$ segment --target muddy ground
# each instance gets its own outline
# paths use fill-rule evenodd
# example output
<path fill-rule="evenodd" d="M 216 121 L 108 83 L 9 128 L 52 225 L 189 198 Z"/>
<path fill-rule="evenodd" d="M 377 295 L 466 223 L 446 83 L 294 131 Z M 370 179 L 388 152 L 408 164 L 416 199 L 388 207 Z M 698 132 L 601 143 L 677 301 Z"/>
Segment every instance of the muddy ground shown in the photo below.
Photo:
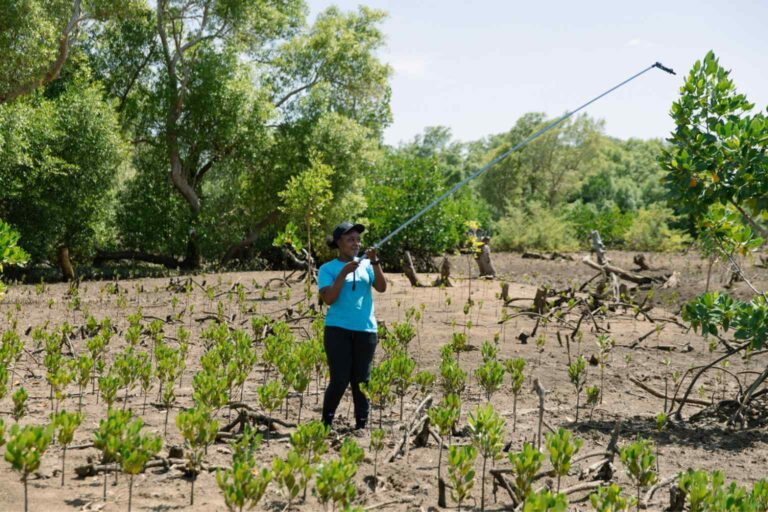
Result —
<path fill-rule="evenodd" d="M 470 292 L 474 303 L 470 341 L 474 349 L 461 356 L 461 367 L 472 372 L 480 363 L 479 344 L 499 334 L 501 359 L 522 356 L 528 361 L 526 382 L 518 404 L 517 432 L 511 433 L 512 397 L 507 385 L 490 399 L 493 405 L 507 420 L 507 438 L 515 449 L 535 436 L 537 398 L 530 389 L 536 376 L 547 390 L 545 421 L 550 428 L 568 427 L 584 440 L 583 454 L 605 447 L 616 420 L 623 420 L 619 443 L 634 439 L 638 433 L 652 438 L 659 446 L 661 479 L 689 467 L 725 471 L 726 479 L 748 484 L 764 477 L 768 459 L 768 431 L 762 425 L 734 431 L 706 414 L 703 421 L 676 423 L 657 434 L 654 419 L 665 403 L 631 382 L 632 377 L 661 392 L 673 372 L 708 362 L 723 352 L 721 346 L 711 353 L 707 340 L 677 324 L 680 305 L 706 287 L 707 262 L 694 255 L 650 255 L 648 260 L 657 275 L 680 271 L 680 287 L 654 292 L 653 323 L 628 309 L 595 320 L 617 341 L 606 368 L 602 402 L 591 414 L 585 409 L 575 425 L 574 391 L 568 379 L 566 348 L 558 344 L 556 332 L 567 333 L 572 329 L 552 323 L 538 330 L 546 339 L 542 350 L 531 340 L 523 345 L 519 333 L 531 333 L 535 321 L 522 315 L 500 325 L 503 309 L 498 296 L 502 279 L 510 283 L 511 298 L 532 298 L 540 284 L 559 289 L 584 282 L 597 273 L 576 259 L 547 261 L 523 259 L 516 254 L 496 254 L 493 260 L 501 280 L 466 280 L 467 260 L 462 256 L 451 257 L 455 285 L 450 288 L 412 288 L 402 274 L 388 274 L 389 291 L 375 297 L 377 317 L 388 324 L 403 319 L 407 307 L 424 305 L 424 317 L 412 346 L 420 369 L 437 370 L 440 347 L 467 321 L 462 309 Z M 126 316 L 140 306 L 147 317 L 166 318 L 172 311 L 168 277 L 121 281 L 128 305 L 119 309 L 116 296 L 108 292 L 106 282 L 86 282 L 80 286 L 81 307 L 72 311 L 66 284 L 12 286 L 0 307 L 1 332 L 17 319 L 20 334 L 35 326 L 83 323 L 87 311 L 100 319 L 109 315 L 122 333 L 127 324 Z M 45 453 L 40 471 L 29 480 L 30 511 L 127 510 L 128 478 L 109 479 L 107 502 L 102 502 L 102 476 L 78 478 L 73 469 L 99 457 L 95 448 L 68 450 L 64 488 L 60 487 L 60 446 L 53 446 Z M 374 495 L 363 479 L 372 474 L 372 461 L 367 454 L 357 473 L 358 505 L 379 510 L 435 510 L 437 446 L 432 439 L 426 448 L 411 449 L 408 459 L 379 463 L 381 486 Z M 194 507 L 188 506 L 189 484 L 180 470 L 149 469 L 134 481 L 133 510 L 227 510 L 213 474 L 204 471 L 197 480 Z M 281 271 L 192 275 L 193 281 L 226 293 L 237 282 L 246 287 L 248 300 L 258 314 L 284 315 L 285 308 L 301 297 L 301 285 L 294 284 L 289 299 L 275 281 L 263 299 L 261 289 L 270 279 L 284 275 Z M 51 409 L 41 354 L 23 357 L 7 396 L 0 401 L 1 416 L 10 424 L 11 394 L 21 384 L 29 391 L 29 414 L 21 423 L 44 424 Z M 192 406 L 191 381 L 203 349 L 197 341 L 204 322 L 195 321 L 217 307 L 197 285 L 191 297 L 195 312 L 182 318 L 192 329 L 192 344 L 176 407 Z M 18 475 L 2 460 L 0 464 L 0 511 L 22 510 L 23 488 Z M 84 398 L 86 419 L 75 435 L 74 445 L 87 445 L 106 409 L 90 392 Z M 714 374 L 705 376 L 692 395 L 707 402 L 734 393 L 737 383 L 729 378 L 718 380 Z M 287 450 L 289 429 L 278 427 L 269 446 L 261 445 L 259 459 L 267 463 Z M 402 433 L 396 405 L 383 414 L 387 438 L 386 457 Z M 572 343 L 571 354 L 589 357 L 596 352 L 594 325 L 584 322 L 582 343 Z M 746 362 L 734 357 L 728 369 L 743 381 L 766 364 L 758 358 Z M 466 412 L 486 401 L 473 378 L 464 399 L 461 427 L 466 426 Z M 143 416 L 148 430 L 162 434 L 165 409 L 151 405 Z M 225 466 L 231 462 L 229 446 L 219 442 L 208 451 L 207 463 Z M 284 510 L 286 501 L 272 484 L 258 510 Z M 768 272 L 746 261 L 744 267 L 757 289 L 768 289 Z M 339 408 L 338 429 L 343 433 L 352 421 L 349 392 Z M 303 418 L 319 418 L 319 400 L 312 382 Z M 246 385 L 244 401 L 258 408 L 255 390 L 262 375 L 258 369 Z M 511 501 L 501 490 L 494 501 L 488 480 L 488 510 L 503 510 Z M 171 411 L 165 448 L 182 443 L 174 422 L 177 408 Z M 223 302 L 229 314 L 237 313 L 233 326 L 247 320 L 225 293 L 214 300 Z M 714 265 L 711 288 L 719 288 L 727 280 L 724 264 Z M 632 253 L 608 253 L 614 264 L 631 270 Z M 77 409 L 77 387 L 72 385 L 62 407 L 71 410 Z M 578 471 L 595 459 L 577 465 L 563 483 L 563 488 L 578 483 Z M 311 494 L 305 503 L 291 508 L 297 510 L 319 510 L 323 508 Z M 110 344 L 110 358 L 125 345 L 124 337 L 116 336 Z M 744 283 L 735 283 L 732 293 L 745 299 L 751 293 Z M 632 488 L 617 459 L 615 481 Z M 141 413 L 141 397 L 135 391 L 126 405 Z M 368 432 L 349 433 L 367 450 Z M 415 395 L 406 402 L 406 419 L 422 397 Z M 468 506 L 480 504 L 480 476 Z M 598 383 L 598 367 L 589 366 L 588 385 Z M 651 509 L 662 508 L 668 492 L 661 491 Z M 687 418 L 704 407 L 690 404 L 682 412 Z M 652 334 L 632 349 L 626 347 L 651 330 Z M 84 349 L 85 341 L 79 338 L 72 341 L 76 352 Z M 289 420 L 296 420 L 295 400 L 290 401 Z M 531 300 L 519 300 L 511 304 L 528 308 Z M 431 282 L 436 275 L 421 275 L 422 282 Z M 510 467 L 504 458 L 495 467 Z M 172 336 L 177 327 L 169 326 L 165 331 Z M 22 336 L 31 351 L 30 336 Z M 586 493 L 571 495 L 575 501 Z M 468 266 L 476 276 L 474 262 Z M 223 422 L 229 412 L 220 412 Z M 179 295 L 181 309 L 185 296 Z"/>

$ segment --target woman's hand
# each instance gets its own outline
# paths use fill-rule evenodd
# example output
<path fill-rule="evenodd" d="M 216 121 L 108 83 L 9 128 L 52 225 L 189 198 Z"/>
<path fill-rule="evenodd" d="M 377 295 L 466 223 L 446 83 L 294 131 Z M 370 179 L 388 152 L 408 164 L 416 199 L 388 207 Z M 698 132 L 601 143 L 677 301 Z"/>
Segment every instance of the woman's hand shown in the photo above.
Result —
<path fill-rule="evenodd" d="M 377 259 L 377 250 L 374 246 L 366 250 L 366 255 L 368 259 L 372 261 L 376 261 Z"/>
<path fill-rule="evenodd" d="M 359 266 L 359 262 L 354 260 L 352 260 L 344 265 L 340 271 L 340 275 L 345 276 L 352 272 L 356 271 Z"/>

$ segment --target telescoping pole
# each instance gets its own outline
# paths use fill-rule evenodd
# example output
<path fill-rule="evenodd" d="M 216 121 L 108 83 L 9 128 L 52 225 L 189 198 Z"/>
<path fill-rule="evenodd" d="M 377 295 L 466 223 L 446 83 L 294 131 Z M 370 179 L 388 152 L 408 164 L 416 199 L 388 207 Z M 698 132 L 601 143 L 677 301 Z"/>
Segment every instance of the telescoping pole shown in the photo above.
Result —
<path fill-rule="evenodd" d="M 386 236 L 372 246 L 377 249 L 387 242 L 434 207 L 473 180 L 487 171 L 496 164 L 504 159 L 514 152 L 524 147 L 537 138 L 556 127 L 575 114 L 602 98 L 639 77 L 652 69 L 657 68 L 670 74 L 676 74 L 672 69 L 662 65 L 659 61 L 642 70 L 583 104 L 574 110 L 567 113 L 531 134 L 524 140 L 497 157 L 477 171 L 463 179 L 447 191 L 438 197 Z"/>

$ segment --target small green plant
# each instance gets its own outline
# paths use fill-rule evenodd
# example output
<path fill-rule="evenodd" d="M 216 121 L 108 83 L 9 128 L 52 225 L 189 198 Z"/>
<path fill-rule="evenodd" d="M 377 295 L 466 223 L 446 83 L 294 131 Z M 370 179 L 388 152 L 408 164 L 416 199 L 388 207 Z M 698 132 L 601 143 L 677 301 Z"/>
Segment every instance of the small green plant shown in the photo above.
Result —
<path fill-rule="evenodd" d="M 594 385 L 586 387 L 586 405 L 590 407 L 589 422 L 592 418 L 595 406 L 600 402 L 601 394 L 601 390 L 598 386 Z"/>
<path fill-rule="evenodd" d="M 571 432 L 560 427 L 557 432 L 546 435 L 546 446 L 549 453 L 550 461 L 557 476 L 557 491 L 559 492 L 560 488 L 561 478 L 567 475 L 570 469 L 573 458 L 578 452 L 583 445 L 583 441 L 578 438 L 571 439 Z"/>
<path fill-rule="evenodd" d="M 450 358 L 443 358 L 440 366 L 441 386 L 446 396 L 451 394 L 460 395 L 466 387 L 467 373 L 461 369 L 457 360 L 449 357 Z"/>
<path fill-rule="evenodd" d="M 312 475 L 312 469 L 305 459 L 295 450 L 293 449 L 288 451 L 285 459 L 277 458 L 273 459 L 272 466 L 273 480 L 276 482 L 287 499 L 286 510 L 290 508 L 292 502 L 307 485 Z"/>
<path fill-rule="evenodd" d="M 237 442 L 233 443 L 232 465 L 230 469 L 216 471 L 216 482 L 224 495 L 225 504 L 231 512 L 241 512 L 244 507 L 251 508 L 256 507 L 266 491 L 268 485 L 272 479 L 272 473 L 266 468 L 257 469 L 255 459 L 255 452 L 261 441 L 261 437 L 247 425 L 242 436 Z"/>
<path fill-rule="evenodd" d="M 57 442 L 62 445 L 62 454 L 61 485 L 63 488 L 65 481 L 65 464 L 67 447 L 73 440 L 75 431 L 80 425 L 83 419 L 81 413 L 69 413 L 64 410 L 52 416 L 52 424 L 57 432 Z"/>
<path fill-rule="evenodd" d="M 107 405 L 108 410 L 111 410 L 117 396 L 118 391 L 120 387 L 120 378 L 111 372 L 99 379 L 99 388 L 102 399 Z"/>
<path fill-rule="evenodd" d="M 392 378 L 388 360 L 384 360 L 380 365 L 376 366 L 371 369 L 369 381 L 360 385 L 360 388 L 363 393 L 370 401 L 372 405 L 377 407 L 379 411 L 379 428 L 382 428 L 383 422 L 383 411 L 387 404 L 391 401 L 393 393 L 392 386 Z"/>
<path fill-rule="evenodd" d="M 500 389 L 503 383 L 504 373 L 504 368 L 501 363 L 495 359 L 491 359 L 486 361 L 476 369 L 474 375 L 480 385 L 485 392 L 486 400 L 490 401 L 494 393 Z"/>
<path fill-rule="evenodd" d="M 657 476 L 655 470 L 655 458 L 651 440 L 638 438 L 636 441 L 625 446 L 620 449 L 620 458 L 625 467 L 625 471 L 635 484 L 637 489 L 637 509 L 639 512 L 640 504 L 640 496 L 641 490 L 655 483 Z"/>
<path fill-rule="evenodd" d="M 201 469 L 207 449 L 215 440 L 218 432 L 218 422 L 212 418 L 210 411 L 203 406 L 197 405 L 195 408 L 180 412 L 176 418 L 176 424 L 185 442 L 186 448 L 187 468 L 191 478 L 190 505 L 194 505 L 194 488 L 197 477 Z"/>
<path fill-rule="evenodd" d="M 590 501 L 595 512 L 620 512 L 626 510 L 628 505 L 627 500 L 621 495 L 622 489 L 613 482 L 609 486 L 599 487 L 596 492 L 590 495 Z"/>
<path fill-rule="evenodd" d="M 553 493 L 545 488 L 539 492 L 529 494 L 523 506 L 523 512 L 566 512 L 568 505 L 566 497 L 562 494 L 558 493 Z"/>
<path fill-rule="evenodd" d="M 20 427 L 16 424 L 11 428 L 6 447 L 5 460 L 11 464 L 12 469 L 20 473 L 22 482 L 24 486 L 24 511 L 28 512 L 28 476 L 39 468 L 43 455 L 49 446 L 53 436 L 54 430 L 52 425 L 44 426 L 28 426 Z"/>
<path fill-rule="evenodd" d="M 272 380 L 258 387 L 257 390 L 260 406 L 266 411 L 268 416 L 271 418 L 274 411 L 283 403 L 288 391 L 279 380 Z M 269 443 L 269 434 L 272 427 L 271 420 L 267 426 L 266 442 Z"/>
<path fill-rule="evenodd" d="M 13 407 L 12 416 L 17 423 L 25 414 L 27 409 L 26 403 L 28 398 L 28 394 L 25 388 L 21 387 L 12 394 Z"/>
<path fill-rule="evenodd" d="M 502 447 L 505 422 L 493 409 L 489 403 L 484 406 L 478 406 L 473 412 L 469 414 L 468 421 L 472 443 L 479 451 L 483 458 L 483 462 L 481 478 L 481 511 L 485 511 L 485 487 L 486 467 L 487 459 L 489 458 L 494 461 L 500 457 Z"/>
<path fill-rule="evenodd" d="M 664 412 L 660 412 L 655 418 L 656 422 L 656 428 L 658 433 L 661 434 L 666 427 L 668 423 L 668 414 Z M 659 452 L 659 446 L 657 442 L 656 447 L 656 472 L 659 473 L 659 459 L 660 461 Z"/>
<path fill-rule="evenodd" d="M 107 414 L 107 418 L 100 420 L 99 427 L 94 433 L 94 447 L 102 452 L 102 463 L 119 462 L 122 443 L 128 423 L 133 415 L 131 411 L 124 411 L 108 409 Z M 106 501 L 108 471 L 105 470 L 103 484 L 103 499 Z"/>
<path fill-rule="evenodd" d="M 399 411 L 399 418 L 402 422 L 403 414 L 404 398 L 407 393 L 410 386 L 413 382 L 413 372 L 416 366 L 415 361 L 408 356 L 406 352 L 399 351 L 389 359 L 389 369 L 392 381 L 394 394 L 399 397 L 400 406 Z"/>
<path fill-rule="evenodd" d="M 545 456 L 530 443 L 524 442 L 521 452 L 511 453 L 508 454 L 508 459 L 512 465 L 515 477 L 515 489 L 519 502 L 524 502 L 531 491 L 535 476 L 541 469 Z"/>
<path fill-rule="evenodd" d="M 524 370 L 526 363 L 525 359 L 521 358 L 510 359 L 505 361 L 505 368 L 510 377 L 510 385 L 513 396 L 513 432 L 516 432 L 516 421 L 517 401 L 524 382 Z"/>
<path fill-rule="evenodd" d="M 578 423 L 579 417 L 580 395 L 581 391 L 585 384 L 586 380 L 586 359 L 580 355 L 575 361 L 568 366 L 568 375 L 570 380 L 576 391 L 576 417 L 575 422 Z"/>
<path fill-rule="evenodd" d="M 438 464 L 437 468 L 438 482 L 442 481 L 441 469 L 441 465 L 443 446 L 445 438 L 451 434 L 454 426 L 459 421 L 459 400 L 457 395 L 448 395 L 454 398 L 450 400 L 446 399 L 440 406 L 430 408 L 428 413 L 431 423 L 437 427 L 440 438 L 438 453 Z"/>
<path fill-rule="evenodd" d="M 379 453 L 384 449 L 384 439 L 385 431 L 382 429 L 376 429 L 371 431 L 370 438 L 370 450 L 374 455 L 373 491 L 376 491 L 378 480 L 378 467 L 377 462 Z"/>
<path fill-rule="evenodd" d="M 436 378 L 435 374 L 429 371 L 425 370 L 418 372 L 415 376 L 414 381 L 422 395 L 429 393 L 433 386 Z"/>
<path fill-rule="evenodd" d="M 472 445 L 465 445 L 463 446 L 451 446 L 449 450 L 448 463 L 448 467 L 449 479 L 451 483 L 451 497 L 457 504 L 457 508 L 460 512 L 462 503 L 470 496 L 474 485 L 475 471 L 474 467 L 477 454 L 477 449 Z"/>
<path fill-rule="evenodd" d="M 130 512 L 132 503 L 132 493 L 134 476 L 143 471 L 146 463 L 159 452 L 162 447 L 162 439 L 157 436 L 150 434 L 142 434 L 143 422 L 142 418 L 137 418 L 126 426 L 124 431 L 119 450 L 122 470 L 129 475 L 129 487 L 128 510 Z"/>

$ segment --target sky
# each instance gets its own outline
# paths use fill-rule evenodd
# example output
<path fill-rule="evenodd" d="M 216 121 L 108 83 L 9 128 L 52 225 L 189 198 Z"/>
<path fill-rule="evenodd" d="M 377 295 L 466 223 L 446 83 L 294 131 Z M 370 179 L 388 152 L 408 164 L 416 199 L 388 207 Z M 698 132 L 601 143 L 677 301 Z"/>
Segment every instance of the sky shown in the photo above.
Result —
<path fill-rule="evenodd" d="M 677 71 L 676 77 L 654 69 L 588 108 L 587 114 L 605 121 L 605 134 L 620 138 L 666 138 L 674 127 L 668 112 L 688 71 L 695 61 L 713 49 L 723 66 L 731 70 L 736 86 L 760 109 L 768 105 L 768 0 L 665 0 L 625 1 L 503 0 L 308 0 L 312 19 L 331 4 L 345 10 L 355 10 L 360 4 L 387 11 L 389 16 L 381 27 L 388 41 L 378 56 L 393 67 L 391 105 L 394 121 L 385 133 L 385 141 L 392 145 L 411 140 L 429 126 L 448 126 L 456 140 L 469 141 L 509 130 L 523 113 L 537 111 L 554 117 L 571 110 L 657 61 Z"/>

